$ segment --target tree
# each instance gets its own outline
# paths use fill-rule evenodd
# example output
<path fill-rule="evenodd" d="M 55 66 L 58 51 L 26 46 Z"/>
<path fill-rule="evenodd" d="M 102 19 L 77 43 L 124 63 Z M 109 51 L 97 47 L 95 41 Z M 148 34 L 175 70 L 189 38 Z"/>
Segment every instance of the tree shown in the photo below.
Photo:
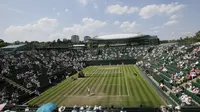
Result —
<path fill-rule="evenodd" d="M 16 45 L 21 43 L 19 42 L 21 41 L 15 41 L 14 44 L 16 44 Z"/>
<path fill-rule="evenodd" d="M 7 46 L 8 45 L 10 44 L 4 42 L 0 42 L 0 48 L 3 47 Z"/>
<path fill-rule="evenodd" d="M 200 31 L 199 31 L 195 33 L 195 37 L 198 38 L 200 38 Z"/>
<path fill-rule="evenodd" d="M 4 40 L 0 39 L 0 42 L 4 42 Z"/>
<path fill-rule="evenodd" d="M 59 39 L 57 39 L 57 43 L 61 43 L 62 41 Z"/>
<path fill-rule="evenodd" d="M 65 38 L 63 38 L 63 42 L 66 43 L 68 40 Z"/>

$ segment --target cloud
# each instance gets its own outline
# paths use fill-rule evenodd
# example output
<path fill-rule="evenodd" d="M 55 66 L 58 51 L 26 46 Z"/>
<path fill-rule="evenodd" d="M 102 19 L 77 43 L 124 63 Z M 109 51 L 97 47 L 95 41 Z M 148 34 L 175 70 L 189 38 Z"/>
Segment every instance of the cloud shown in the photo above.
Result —
<path fill-rule="evenodd" d="M 189 31 L 184 31 L 186 32 L 181 32 L 182 35 L 191 35 L 193 33 Z"/>
<path fill-rule="evenodd" d="M 168 22 L 164 23 L 164 26 L 167 26 L 175 24 L 179 22 L 180 21 L 174 20 L 169 20 Z"/>
<path fill-rule="evenodd" d="M 66 8 L 65 11 L 66 12 L 70 11 Z"/>
<path fill-rule="evenodd" d="M 160 31 L 155 30 L 157 31 L 154 31 L 154 33 L 158 33 Z"/>
<path fill-rule="evenodd" d="M 175 19 L 179 18 L 176 16 L 178 15 L 172 15 L 166 23 L 165 23 L 161 26 L 156 26 L 149 29 L 154 30 L 156 30 L 161 28 L 165 28 L 163 27 L 168 26 L 179 23 L 179 21 Z"/>
<path fill-rule="evenodd" d="M 60 39 L 67 38 L 69 37 L 60 31 L 56 32 L 55 32 L 51 34 L 48 36 L 49 40 L 55 40 L 59 38 Z"/>
<path fill-rule="evenodd" d="M 135 21 L 133 22 L 126 21 L 124 22 L 120 25 L 120 29 L 124 32 L 136 32 L 138 30 L 137 27 L 138 26 Z"/>
<path fill-rule="evenodd" d="M 185 32 L 185 34 L 192 34 L 192 32 Z"/>
<path fill-rule="evenodd" d="M 70 36 L 76 34 L 80 35 L 82 36 L 91 34 L 98 29 L 99 29 L 105 26 L 107 23 L 99 20 L 96 20 L 92 18 L 83 18 L 82 20 L 82 24 L 75 24 L 71 27 L 67 27 L 63 28 L 63 33 Z"/>
<path fill-rule="evenodd" d="M 193 36 L 195 35 L 195 33 L 190 31 L 186 31 L 184 32 L 180 32 L 180 37 Z"/>
<path fill-rule="evenodd" d="M 95 3 L 93 3 L 94 8 L 97 9 L 98 7 L 99 6 Z"/>
<path fill-rule="evenodd" d="M 119 21 L 116 21 L 112 24 L 117 25 L 121 24 L 120 23 Z"/>
<path fill-rule="evenodd" d="M 29 14 L 30 16 L 30 13 L 23 10 L 18 9 L 14 8 L 12 8 L 8 5 L 6 4 L 0 3 L 0 8 L 3 9 L 13 12 L 20 14 Z"/>
<path fill-rule="evenodd" d="M 30 14 L 26 12 L 18 9 L 11 8 L 7 8 L 7 10 L 20 14 Z"/>
<path fill-rule="evenodd" d="M 172 20 L 177 19 L 179 17 L 177 15 L 173 15 L 169 18 Z"/>
<path fill-rule="evenodd" d="M 147 19 L 152 17 L 156 15 L 165 14 L 171 14 L 176 12 L 184 8 L 186 6 L 182 4 L 178 4 L 176 1 L 175 3 L 168 4 L 154 5 L 156 4 L 151 5 L 148 5 L 144 7 L 140 10 L 139 14 L 143 19 Z"/>
<path fill-rule="evenodd" d="M 156 26 L 149 29 L 153 30 L 156 30 L 162 28 L 164 26 Z"/>
<path fill-rule="evenodd" d="M 118 4 L 114 5 L 111 5 L 107 7 L 107 13 L 120 15 L 125 14 L 131 14 L 138 11 L 139 9 L 136 7 L 122 6 L 121 6 Z"/>
<path fill-rule="evenodd" d="M 177 19 L 177 16 L 176 15 L 172 15 L 168 21 L 162 25 L 160 26 L 156 26 L 149 29 L 154 30 L 155 30 L 163 28 L 166 26 L 174 25 L 175 24 L 179 23 L 179 21 L 175 19 Z"/>
<path fill-rule="evenodd" d="M 56 19 L 47 18 L 43 18 L 37 21 L 37 22 L 33 24 L 29 24 L 21 26 L 9 26 L 4 32 L 4 37 L 6 41 L 11 42 L 18 40 L 23 41 L 34 41 L 32 40 L 41 41 L 48 41 L 49 39 L 49 35 L 53 34 L 56 30 L 58 25 L 58 23 Z"/>
<path fill-rule="evenodd" d="M 70 35 L 76 34 L 80 36 L 90 35 L 94 35 L 98 34 L 94 31 L 98 31 L 102 28 L 107 25 L 107 23 L 103 21 L 92 19 L 94 18 L 83 18 L 81 22 L 81 24 L 74 24 L 70 27 L 59 28 L 59 24 L 57 20 L 58 19 L 46 18 L 41 18 L 41 19 L 32 24 L 28 24 L 19 26 L 10 26 L 6 29 L 5 30 L 3 36 L 4 37 L 3 39 L 8 42 L 12 42 L 17 40 L 22 41 L 52 41 L 52 40 L 60 38 L 60 39 L 65 38 L 69 38 L 72 36 Z"/>
<path fill-rule="evenodd" d="M 89 0 L 79 0 L 80 3 L 84 5 L 87 5 L 88 1 Z"/>
<path fill-rule="evenodd" d="M 60 12 L 57 12 L 56 15 L 59 16 L 60 16 Z"/>

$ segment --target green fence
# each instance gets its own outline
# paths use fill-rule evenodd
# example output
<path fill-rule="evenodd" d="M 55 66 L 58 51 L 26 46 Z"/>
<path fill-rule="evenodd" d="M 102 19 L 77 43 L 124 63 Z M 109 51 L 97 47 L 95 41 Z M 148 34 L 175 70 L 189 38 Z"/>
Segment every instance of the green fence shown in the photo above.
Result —
<path fill-rule="evenodd" d="M 121 60 L 97 60 L 85 61 L 88 66 L 95 65 L 111 65 L 124 64 L 135 64 L 137 60 L 135 59 L 125 59 Z"/>

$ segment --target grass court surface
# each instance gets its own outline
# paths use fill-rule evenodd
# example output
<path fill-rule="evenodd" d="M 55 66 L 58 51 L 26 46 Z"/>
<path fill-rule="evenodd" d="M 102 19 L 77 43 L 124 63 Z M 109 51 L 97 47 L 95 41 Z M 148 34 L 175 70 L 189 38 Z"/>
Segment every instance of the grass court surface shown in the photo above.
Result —
<path fill-rule="evenodd" d="M 109 106 L 113 105 L 116 106 L 133 107 L 137 107 L 142 104 L 144 106 L 149 106 L 154 107 L 162 105 L 165 105 L 164 101 L 163 101 L 151 86 L 142 77 L 140 72 L 136 66 L 132 65 L 121 65 L 111 66 L 92 66 L 88 67 L 83 70 L 87 78 L 79 78 L 74 81 L 70 78 L 65 80 L 59 84 L 51 88 L 44 92 L 39 96 L 34 98 L 28 102 L 31 105 L 39 105 L 50 102 L 54 102 L 59 106 L 63 105 L 66 106 L 75 106 L 73 105 L 83 106 L 87 105 L 94 106 L 94 105 Z M 88 95 L 87 87 L 91 87 L 91 91 L 95 93 L 95 95 Z M 77 74 L 72 76 L 77 78 Z"/>

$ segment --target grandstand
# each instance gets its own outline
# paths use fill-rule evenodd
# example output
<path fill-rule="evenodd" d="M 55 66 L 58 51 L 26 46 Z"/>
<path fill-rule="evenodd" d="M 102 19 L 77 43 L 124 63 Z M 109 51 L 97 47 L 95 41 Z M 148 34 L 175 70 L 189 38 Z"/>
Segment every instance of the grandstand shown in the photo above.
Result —
<path fill-rule="evenodd" d="M 123 35 L 123 39 L 120 39 L 122 35 L 108 36 L 101 36 L 91 39 L 90 42 L 98 42 L 102 43 L 116 40 L 115 42 L 122 45 L 118 46 L 104 46 L 99 48 L 87 49 L 75 49 L 71 48 L 65 49 L 49 49 L 27 50 L 13 51 L 15 52 L 0 51 L 0 58 L 0 104 L 6 104 L 4 110 L 22 110 L 28 108 L 35 111 L 42 105 L 49 102 L 56 103 L 57 109 L 62 106 L 66 107 L 65 111 L 78 110 L 118 110 L 136 111 L 148 109 L 148 111 L 166 110 L 199 111 L 200 101 L 200 65 L 199 61 L 200 55 L 200 46 L 193 44 L 181 45 L 177 43 L 161 45 L 139 45 L 132 45 L 122 44 L 126 40 L 126 42 L 134 36 L 134 38 L 142 38 L 141 35 L 131 35 Z M 86 77 L 77 77 L 80 72 L 84 73 Z M 87 88 L 90 88 L 91 94 L 87 92 Z"/>

